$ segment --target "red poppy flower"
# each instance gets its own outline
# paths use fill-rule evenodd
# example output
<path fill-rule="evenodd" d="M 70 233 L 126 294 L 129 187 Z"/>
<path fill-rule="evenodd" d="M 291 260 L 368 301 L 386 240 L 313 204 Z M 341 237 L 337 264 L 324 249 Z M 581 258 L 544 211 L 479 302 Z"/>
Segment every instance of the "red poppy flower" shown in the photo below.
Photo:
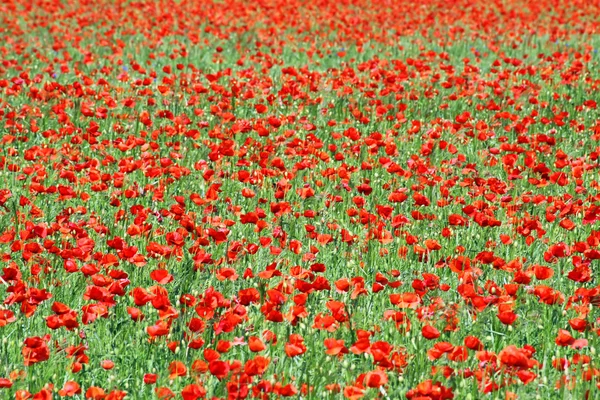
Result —
<path fill-rule="evenodd" d="M 437 339 L 440 335 L 440 333 L 435 327 L 428 325 L 424 325 L 421 331 L 423 336 L 424 337 L 429 340 Z"/>
<path fill-rule="evenodd" d="M 44 361 L 48 360 L 50 356 L 50 351 L 48 347 L 47 342 L 51 337 L 47 334 L 44 338 L 40 337 L 31 337 L 26 339 L 22 350 L 22 354 L 24 358 L 24 365 L 28 366 Z"/>
<path fill-rule="evenodd" d="M 63 386 L 63 388 L 58 392 L 60 396 L 67 397 L 71 397 L 82 392 L 80 385 L 76 382 L 72 381 L 67 381 Z"/>

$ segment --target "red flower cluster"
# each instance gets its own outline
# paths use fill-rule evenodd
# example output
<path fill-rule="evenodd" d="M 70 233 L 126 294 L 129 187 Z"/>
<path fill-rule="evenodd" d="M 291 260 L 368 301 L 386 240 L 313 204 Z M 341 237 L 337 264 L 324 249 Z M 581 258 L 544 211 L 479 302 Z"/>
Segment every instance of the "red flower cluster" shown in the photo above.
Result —
<path fill-rule="evenodd" d="M 0 398 L 39 399 L 55 396 L 110 400 L 139 397 L 164 399 L 317 397 L 439 399 L 467 398 L 492 393 L 508 399 L 540 397 L 591 398 L 600 387 L 600 372 L 594 360 L 600 341 L 600 289 L 595 274 L 600 257 L 600 180 L 600 121 L 598 117 L 600 4 L 593 1 L 460 0 L 394 1 L 162 1 L 5 0 L 0 6 L 0 255 Z"/>

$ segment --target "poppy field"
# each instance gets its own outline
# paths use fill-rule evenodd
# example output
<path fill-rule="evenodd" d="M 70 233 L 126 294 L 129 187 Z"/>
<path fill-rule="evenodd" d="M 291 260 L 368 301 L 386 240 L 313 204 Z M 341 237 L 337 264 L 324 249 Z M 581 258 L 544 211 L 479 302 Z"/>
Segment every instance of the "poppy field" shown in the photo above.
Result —
<path fill-rule="evenodd" d="M 387 1 L 329 0 L 156 0 L 4 0 L 0 12 L 0 399 L 344 399 L 592 399 L 600 397 L 600 284 L 598 277 L 600 254 L 600 3 L 592 1 L 462 0 Z"/>

